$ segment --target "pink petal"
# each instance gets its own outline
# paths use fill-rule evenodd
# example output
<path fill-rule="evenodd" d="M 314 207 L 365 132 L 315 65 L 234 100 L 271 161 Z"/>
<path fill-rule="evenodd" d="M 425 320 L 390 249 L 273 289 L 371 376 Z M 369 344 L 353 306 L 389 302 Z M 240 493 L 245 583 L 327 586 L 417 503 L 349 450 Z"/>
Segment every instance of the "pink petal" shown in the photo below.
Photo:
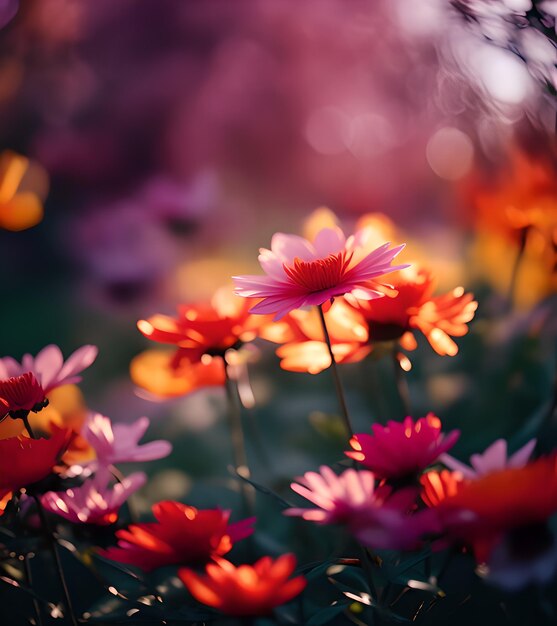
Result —
<path fill-rule="evenodd" d="M 37 378 L 45 391 L 48 391 L 50 385 L 57 377 L 63 365 L 63 356 L 59 347 L 53 344 L 43 348 L 35 357 L 33 370 Z"/>
<path fill-rule="evenodd" d="M 60 384 L 68 378 L 76 375 L 91 365 L 95 360 L 98 354 L 98 348 L 93 345 L 84 345 L 73 353 L 67 360 L 58 374 L 58 384 Z"/>
<path fill-rule="evenodd" d="M 319 257 L 326 257 L 331 254 L 335 254 L 345 249 L 346 239 L 343 232 L 338 226 L 334 228 L 324 228 L 318 232 L 313 242 L 313 245 Z"/>
<path fill-rule="evenodd" d="M 532 439 L 510 457 L 506 465 L 511 468 L 518 468 L 523 467 L 527 463 L 531 456 L 535 447 L 537 442 L 536 438 Z"/>
<path fill-rule="evenodd" d="M 309 241 L 302 237 L 296 235 L 281 233 L 275 233 L 272 238 L 271 245 L 272 252 L 278 257 L 280 261 L 289 265 L 296 258 L 306 261 L 314 260 L 318 256 L 314 248 Z"/>

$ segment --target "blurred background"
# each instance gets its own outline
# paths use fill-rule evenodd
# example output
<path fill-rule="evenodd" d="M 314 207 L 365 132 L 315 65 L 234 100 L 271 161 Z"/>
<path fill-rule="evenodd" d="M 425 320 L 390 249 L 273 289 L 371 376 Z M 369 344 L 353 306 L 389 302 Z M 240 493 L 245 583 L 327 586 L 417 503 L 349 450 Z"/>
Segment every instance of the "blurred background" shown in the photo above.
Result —
<path fill-rule="evenodd" d="M 208 297 L 233 274 L 258 273 L 257 252 L 276 231 L 303 233 L 305 220 L 316 207 L 329 206 L 348 232 L 367 213 L 383 213 L 396 225 L 398 242 L 406 241 L 409 252 L 435 271 L 442 291 L 461 285 L 477 297 L 480 309 L 455 357 L 441 357 L 420 344 L 407 377 L 414 415 L 435 411 L 449 427 L 458 426 L 464 431 L 459 447 L 463 455 L 506 435 L 518 446 L 546 421 L 554 387 L 557 190 L 554 143 L 556 100 L 555 3 L 524 0 L 291 0 L 140 1 L 136 0 L 3 0 L 0 4 L 0 236 L 2 251 L 1 352 L 18 358 L 55 342 L 67 354 L 86 342 L 98 345 L 101 354 L 82 384 L 88 405 L 118 420 L 132 420 L 145 413 L 153 419 L 151 434 L 173 440 L 176 454 L 157 465 L 144 504 L 162 497 L 185 498 L 197 476 L 224 481 L 221 455 L 227 453 L 221 389 L 201 390 L 183 399 L 157 404 L 139 398 L 129 377 L 129 363 L 148 343 L 136 329 L 136 320 L 157 313 L 173 313 L 176 304 Z M 327 371 L 317 376 L 281 372 L 272 347 L 263 343 L 261 360 L 251 371 L 256 403 L 251 419 L 260 439 L 250 452 L 260 481 L 283 480 L 343 456 L 325 416 L 337 410 Z M 403 416 L 394 389 L 391 365 L 378 359 L 367 368 L 345 366 L 349 400 L 358 427 Z M 196 494 L 197 503 L 215 505 L 215 497 Z"/>

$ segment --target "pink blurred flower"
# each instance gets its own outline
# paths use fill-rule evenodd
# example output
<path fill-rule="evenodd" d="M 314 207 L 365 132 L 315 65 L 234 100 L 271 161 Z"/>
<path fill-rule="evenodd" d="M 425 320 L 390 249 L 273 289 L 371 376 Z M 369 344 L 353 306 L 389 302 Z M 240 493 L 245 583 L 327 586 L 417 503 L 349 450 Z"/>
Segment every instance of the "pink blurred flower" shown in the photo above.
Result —
<path fill-rule="evenodd" d="M 513 468 L 520 468 L 526 465 L 536 445 L 536 439 L 532 439 L 511 456 L 507 456 L 507 441 L 503 439 L 498 439 L 492 444 L 481 454 L 475 454 L 470 457 L 470 462 L 472 467 L 467 466 L 448 454 L 442 454 L 438 459 L 452 470 L 460 472 L 464 478 L 471 479 L 475 479 L 497 471 Z"/>
<path fill-rule="evenodd" d="M 41 504 L 47 510 L 75 523 L 84 523 L 100 525 L 106 525 L 116 522 L 118 515 L 118 510 L 125 503 L 129 496 L 143 486 L 146 481 L 146 475 L 142 472 L 134 473 L 117 483 L 113 487 L 109 487 L 110 472 L 104 471 L 99 473 L 93 478 L 88 480 L 80 487 L 69 489 L 64 492 L 47 492 L 41 496 Z"/>
<path fill-rule="evenodd" d="M 389 421 L 386 426 L 372 424 L 373 435 L 362 433 L 357 434 L 349 441 L 354 451 L 347 451 L 346 455 L 362 463 L 376 474 L 379 478 L 398 478 L 417 473 L 424 469 L 438 459 L 440 455 L 450 449 L 456 442 L 460 434 L 459 430 L 454 430 L 445 436 L 441 431 L 441 420 L 431 412 L 426 417 L 420 418 L 414 422 L 411 417 L 407 417 L 401 422 Z"/>
<path fill-rule="evenodd" d="M 300 516 L 306 520 L 324 524 L 343 523 L 348 523 L 368 508 L 381 506 L 382 502 L 375 489 L 375 478 L 373 472 L 363 470 L 359 472 L 354 469 L 347 469 L 339 476 L 328 466 L 320 466 L 320 472 L 307 472 L 295 482 L 291 483 L 292 490 L 319 507 L 313 509 L 291 508 L 284 512 L 288 516 Z"/>
<path fill-rule="evenodd" d="M 78 374 L 91 365 L 97 356 L 98 350 L 96 346 L 90 345 L 83 346 L 77 350 L 64 362 L 62 352 L 58 346 L 52 344 L 45 347 L 34 357 L 28 353 L 24 355 L 21 363 L 8 356 L 0 359 L 0 379 L 4 379 L 17 376 L 30 372 L 34 375 L 46 394 L 53 389 L 60 386 L 79 382 L 81 378 Z"/>
<path fill-rule="evenodd" d="M 420 541 L 420 537 L 430 532 L 436 521 L 434 515 L 425 512 L 410 516 L 410 512 L 414 507 L 415 489 L 404 489 L 393 494 L 391 488 L 387 486 L 375 487 L 375 477 L 373 473 L 365 470 L 359 472 L 351 468 L 337 476 L 328 466 L 320 466 L 320 473 L 309 472 L 290 485 L 294 491 L 319 507 L 311 509 L 293 508 L 284 511 L 286 515 L 299 516 L 306 520 L 322 524 L 343 524 L 359 541 L 373 548 L 386 549 L 404 549 L 416 547 Z"/>
<path fill-rule="evenodd" d="M 81 434 L 94 449 L 96 453 L 97 459 L 87 463 L 88 469 L 93 470 L 99 466 L 107 467 L 118 463 L 150 461 L 166 457 L 172 452 L 172 445 L 167 441 L 159 440 L 139 445 L 139 441 L 145 433 L 149 425 L 148 417 L 142 417 L 131 424 L 113 424 L 109 418 L 98 413 L 91 413 L 87 419 Z"/>
<path fill-rule="evenodd" d="M 347 240 L 341 228 L 322 228 L 312 242 L 300 236 L 277 233 L 272 237 L 271 250 L 260 248 L 259 261 L 266 275 L 235 276 L 236 292 L 239 296 L 263 299 L 250 310 L 254 313 L 264 314 L 275 313 L 275 319 L 279 319 L 292 310 L 308 305 L 319 305 L 338 296 L 350 294 L 365 301 L 382 296 L 372 279 L 407 266 L 390 266 L 393 260 L 405 245 L 400 245 L 389 250 L 389 242 L 370 252 L 364 245 L 365 230 L 359 231 Z"/>

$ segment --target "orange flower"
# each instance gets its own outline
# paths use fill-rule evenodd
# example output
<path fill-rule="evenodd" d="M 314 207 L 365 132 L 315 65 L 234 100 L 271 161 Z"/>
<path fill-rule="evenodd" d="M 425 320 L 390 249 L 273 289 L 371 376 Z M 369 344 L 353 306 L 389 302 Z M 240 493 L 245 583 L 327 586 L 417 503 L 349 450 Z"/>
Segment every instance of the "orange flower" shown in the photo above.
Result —
<path fill-rule="evenodd" d="M 517 148 L 513 148 L 510 154 L 510 160 L 507 167 L 494 177 L 492 171 L 485 179 L 478 175 L 468 183 L 466 191 L 476 209 L 475 215 L 477 224 L 481 230 L 501 232 L 518 241 L 521 229 L 533 227 L 547 236 L 549 242 L 557 236 L 557 168 L 552 159 L 545 155 L 530 155 Z"/>
<path fill-rule="evenodd" d="M 267 615 L 274 608 L 290 601 L 303 591 L 308 581 L 302 576 L 289 579 L 296 566 L 296 560 L 294 554 L 285 554 L 274 561 L 267 555 L 252 565 L 241 565 L 237 567 L 223 558 L 215 559 L 217 563 L 209 563 L 206 567 L 206 575 L 199 575 L 188 569 L 179 569 L 179 576 L 192 595 L 201 603 L 214 608 L 228 615 L 242 617 Z"/>
<path fill-rule="evenodd" d="M 23 436 L 0 440 L 0 497 L 4 496 L 7 492 L 14 491 L 28 486 L 41 480 L 50 474 L 53 468 L 58 462 L 74 436 L 70 429 L 56 429 L 50 439 L 32 439 Z"/>
<path fill-rule="evenodd" d="M 153 394 L 164 397 L 173 397 L 187 394 L 204 386 L 225 384 L 224 356 L 227 351 L 255 338 L 257 327 L 266 320 L 251 315 L 247 312 L 251 305 L 247 300 L 236 297 L 229 288 L 220 288 L 210 302 L 188 305 L 181 305 L 178 309 L 179 315 L 175 318 L 159 314 L 138 322 L 138 328 L 146 337 L 155 341 L 176 346 L 177 350 L 171 354 L 160 351 L 149 351 L 138 356 L 131 364 L 131 376 L 135 383 Z"/>
<path fill-rule="evenodd" d="M 132 524 L 127 529 L 117 530 L 118 547 L 112 547 L 100 553 L 105 557 L 120 562 L 136 566 L 146 571 L 167 565 L 204 563 L 211 557 L 224 555 L 231 550 L 233 543 L 250 535 L 253 531 L 252 526 L 255 518 L 250 518 L 228 525 L 230 511 L 216 510 L 201 510 L 175 501 L 164 501 L 153 505 L 153 512 L 157 521 L 153 523 Z"/>
<path fill-rule="evenodd" d="M 395 290 L 387 291 L 385 297 L 369 302 L 358 301 L 358 306 L 370 326 L 370 341 L 399 340 L 401 346 L 408 351 L 417 348 L 414 332 L 418 330 L 423 333 L 434 350 L 441 356 L 454 356 L 458 351 L 458 347 L 451 337 L 459 337 L 465 335 L 468 331 L 467 323 L 473 319 L 477 306 L 472 294 L 466 293 L 461 286 L 446 294 L 434 297 L 435 281 L 432 273 L 424 269 L 408 268 L 393 276 L 392 284 Z"/>
<path fill-rule="evenodd" d="M 134 383 L 155 397 L 169 398 L 183 396 L 204 387 L 221 386 L 225 384 L 225 372 L 222 358 L 205 355 L 198 363 L 192 363 L 185 359 L 175 364 L 174 353 L 162 350 L 147 350 L 134 358 L 130 365 L 130 374 Z"/>
<path fill-rule="evenodd" d="M 46 195 L 48 184 L 48 179 L 45 171 L 35 164 L 30 164 L 29 160 L 25 157 L 9 151 L 4 151 L 0 156 L 0 228 L 12 231 L 21 231 L 36 225 L 43 219 L 43 208 L 42 201 Z"/>
<path fill-rule="evenodd" d="M 459 483 L 456 493 L 441 500 L 436 506 L 449 534 L 472 545 L 478 562 L 486 561 L 494 547 L 505 532 L 528 527 L 543 523 L 557 511 L 557 454 L 530 463 L 523 467 L 494 472 L 476 480 Z"/>
<path fill-rule="evenodd" d="M 456 495 L 460 485 L 464 480 L 463 476 L 459 471 L 452 472 L 448 470 L 442 470 L 441 472 L 433 471 L 427 472 L 420 477 L 420 482 L 423 488 L 421 496 L 425 504 L 429 507 L 435 507 L 447 498 Z"/>
<path fill-rule="evenodd" d="M 264 325 L 258 332 L 259 336 L 270 341 L 284 344 L 275 351 L 281 360 L 281 367 L 286 370 L 316 374 L 329 367 L 331 363 L 329 351 L 324 341 L 323 332 L 318 311 L 313 308 L 309 311 L 295 310 L 288 314 L 280 321 Z M 337 363 L 361 361 L 371 350 L 371 346 L 367 345 L 368 333 L 367 325 L 362 315 L 341 298 L 337 298 L 325 315 L 328 330 L 331 340 L 333 352 Z"/>
<path fill-rule="evenodd" d="M 501 293 L 507 293 L 512 279 L 513 266 L 520 249 L 521 260 L 518 276 L 514 276 L 515 303 L 522 307 L 530 307 L 549 294 L 554 293 L 557 287 L 555 268 L 557 260 L 557 163 L 549 151 L 535 155 L 528 154 L 517 148 L 513 148 L 507 166 L 498 172 L 477 173 L 464 190 L 465 205 L 473 207 L 473 223 L 478 233 L 472 252 L 474 265 L 472 269 L 485 280 L 486 277 Z"/>

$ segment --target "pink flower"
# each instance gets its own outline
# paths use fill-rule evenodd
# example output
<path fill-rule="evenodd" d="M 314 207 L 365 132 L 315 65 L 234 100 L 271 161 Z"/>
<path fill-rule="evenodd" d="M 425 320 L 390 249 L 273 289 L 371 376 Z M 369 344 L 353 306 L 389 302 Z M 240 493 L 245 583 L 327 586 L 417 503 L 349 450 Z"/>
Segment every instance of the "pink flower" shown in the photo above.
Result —
<path fill-rule="evenodd" d="M 389 421 L 386 426 L 376 424 L 372 425 L 373 435 L 357 433 L 350 441 L 353 451 L 347 451 L 346 455 L 362 463 L 376 474 L 379 478 L 399 478 L 420 472 L 438 459 L 440 455 L 450 449 L 456 442 L 460 434 L 459 430 L 454 430 L 445 436 L 441 431 L 441 420 L 430 412 L 426 417 L 420 418 L 414 423 L 411 417 L 407 417 L 401 422 Z"/>
<path fill-rule="evenodd" d="M 271 250 L 260 248 L 259 262 L 266 275 L 235 276 L 236 292 L 239 296 L 263 299 L 251 309 L 252 313 L 266 314 L 275 313 L 276 321 L 290 311 L 308 305 L 319 305 L 338 296 L 348 294 L 366 300 L 382 297 L 373 279 L 390 272 L 407 267 L 407 265 L 391 266 L 393 260 L 405 245 L 400 245 L 389 250 L 389 242 L 369 253 L 364 246 L 365 231 L 359 231 L 347 240 L 341 228 L 323 228 L 316 236 L 313 243 L 299 236 L 277 233 L 272 237 Z"/>
<path fill-rule="evenodd" d="M 58 346 L 52 344 L 43 348 L 34 358 L 29 354 L 24 355 L 21 363 L 10 357 L 4 357 L 0 359 L 0 380 L 18 376 L 30 372 L 34 375 L 46 394 L 53 389 L 60 386 L 79 382 L 82 378 L 76 375 L 92 364 L 97 356 L 98 350 L 96 346 L 88 345 L 83 346 L 77 350 L 64 362 L 62 352 Z"/>
<path fill-rule="evenodd" d="M 347 469 L 340 476 L 335 474 L 329 466 L 320 466 L 320 473 L 314 472 L 307 472 L 295 482 L 291 483 L 292 490 L 319 507 L 313 509 L 291 508 L 284 512 L 288 516 L 300 516 L 306 520 L 324 524 L 347 523 L 363 511 L 367 510 L 372 507 L 380 506 L 382 501 L 375 490 L 375 478 L 373 473 L 369 471 L 357 471 L 353 469 Z"/>
<path fill-rule="evenodd" d="M 109 488 L 110 472 L 103 471 L 98 473 L 94 478 L 88 480 L 80 487 L 69 489 L 64 492 L 47 492 L 41 496 L 41 504 L 47 510 L 75 523 L 83 523 L 101 525 L 107 525 L 115 522 L 118 517 L 118 511 L 132 493 L 136 491 L 146 483 L 146 476 L 142 471 L 132 474 L 113 486 Z"/>
<path fill-rule="evenodd" d="M 472 467 L 467 466 L 448 454 L 442 454 L 438 459 L 452 470 L 460 472 L 465 478 L 471 479 L 475 479 L 497 471 L 513 468 L 520 468 L 526 465 L 530 458 L 536 444 L 536 439 L 532 439 L 510 457 L 507 456 L 507 442 L 503 439 L 498 439 L 492 444 L 481 454 L 475 454 L 470 457 L 470 462 Z"/>
<path fill-rule="evenodd" d="M 285 515 L 300 516 L 305 520 L 323 524 L 343 524 L 359 541 L 371 547 L 381 549 L 404 549 L 416 547 L 419 543 L 420 537 L 431 530 L 430 526 L 435 523 L 435 515 L 425 512 L 410 516 L 409 512 L 414 508 L 415 489 L 405 489 L 393 494 L 391 488 L 387 486 L 375 487 L 375 475 L 367 470 L 360 471 L 350 468 L 338 476 L 328 466 L 320 466 L 320 473 L 309 472 L 290 485 L 294 491 L 317 506 L 312 509 L 292 508 L 285 511 Z"/>
<path fill-rule="evenodd" d="M 119 463 L 132 462 L 141 462 L 155 460 L 168 456 L 172 450 L 171 444 L 163 440 L 154 441 L 142 445 L 138 443 L 146 431 L 149 425 L 149 420 L 146 416 L 140 418 L 132 424 L 113 424 L 109 418 L 98 413 L 91 413 L 88 417 L 81 434 L 94 449 L 98 458 L 88 463 L 89 469 L 93 470 L 100 465 L 106 467 Z"/>

